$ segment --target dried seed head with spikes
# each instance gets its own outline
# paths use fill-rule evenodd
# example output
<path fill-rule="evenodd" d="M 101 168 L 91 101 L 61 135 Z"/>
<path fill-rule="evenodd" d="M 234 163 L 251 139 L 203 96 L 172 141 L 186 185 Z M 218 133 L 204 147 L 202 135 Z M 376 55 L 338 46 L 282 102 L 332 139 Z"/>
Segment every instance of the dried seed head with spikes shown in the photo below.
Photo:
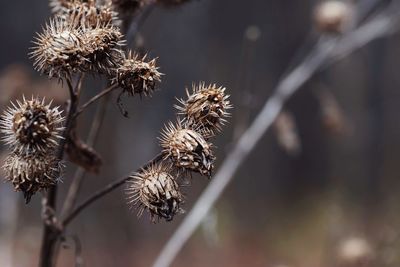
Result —
<path fill-rule="evenodd" d="M 225 118 L 230 114 L 226 111 L 231 108 L 228 98 L 230 96 L 225 94 L 226 88 L 217 86 L 214 84 L 206 86 L 202 82 L 198 86 L 194 85 L 192 93 L 187 92 L 188 100 L 179 99 L 180 105 L 175 106 L 184 117 L 184 121 L 189 125 L 195 127 L 199 127 L 212 133 L 216 130 L 219 131 L 226 120 Z"/>
<path fill-rule="evenodd" d="M 12 182 L 16 191 L 23 191 L 27 203 L 29 202 L 32 195 L 41 190 L 45 190 L 57 182 L 57 177 L 61 171 L 61 166 L 57 160 L 53 157 L 48 155 L 22 156 L 12 152 L 6 159 L 3 168 L 5 171 L 7 181 Z"/>
<path fill-rule="evenodd" d="M 211 149 L 212 145 L 206 141 L 202 135 L 196 131 L 192 129 L 182 127 L 181 122 L 175 125 L 170 122 L 169 124 L 162 133 L 161 142 L 160 141 L 165 158 L 170 158 L 176 167 L 200 173 L 201 174 L 210 177 L 213 168 L 214 156 Z"/>
<path fill-rule="evenodd" d="M 145 169 L 143 169 L 139 172 L 132 175 L 127 188 L 128 197 L 131 203 L 138 205 L 139 211 L 138 215 L 140 216 L 146 208 L 148 209 L 154 222 L 156 217 L 163 218 L 167 221 L 171 221 L 176 214 L 182 211 L 180 207 L 183 201 L 183 197 L 176 182 L 170 172 L 169 168 L 161 164 L 156 165 L 152 165 Z"/>
<path fill-rule="evenodd" d="M 3 141 L 20 154 L 47 153 L 49 149 L 53 148 L 58 145 L 58 141 L 61 137 L 61 133 L 63 129 L 62 123 L 64 119 L 61 114 L 58 107 L 51 107 L 51 101 L 49 104 L 45 104 L 45 99 L 41 100 L 37 98 L 33 98 L 30 100 L 23 99 L 22 103 L 18 100 L 16 105 L 12 103 L 12 107 L 9 107 L 0 118 L 0 126 L 1 132 L 5 135 Z"/>
<path fill-rule="evenodd" d="M 85 1 L 76 0 L 66 1 L 60 1 L 54 0 L 49 3 L 54 13 L 64 19 L 65 23 L 71 23 L 71 21 L 78 22 L 77 26 L 94 28 L 99 25 L 105 25 L 112 24 L 117 25 L 120 23 L 117 12 L 113 11 L 111 3 L 107 3 L 103 5 L 97 5 L 95 0 Z"/>
<path fill-rule="evenodd" d="M 161 81 L 161 76 L 162 74 L 158 71 L 158 67 L 156 65 L 156 58 L 148 62 L 145 61 L 146 55 L 142 59 L 138 59 L 138 55 L 135 54 L 130 51 L 127 56 L 116 70 L 115 76 L 113 80 L 114 83 L 118 83 L 120 87 L 131 95 L 138 94 L 147 96 L 151 94 L 155 89 L 156 83 Z"/>
<path fill-rule="evenodd" d="M 34 68 L 43 74 L 47 74 L 50 78 L 55 77 L 62 78 L 71 73 L 79 70 L 85 63 L 85 58 L 81 56 L 84 43 L 80 32 L 74 25 L 65 23 L 61 18 L 57 17 L 53 19 L 44 27 L 43 32 L 38 34 L 34 43 L 35 45 L 32 49 L 34 50 L 29 54 L 34 60 Z"/>
<path fill-rule="evenodd" d="M 88 28 L 83 30 L 84 49 L 83 53 L 87 63 L 85 66 L 85 71 L 95 71 L 101 73 L 105 73 L 109 74 L 111 70 L 117 67 L 123 59 L 123 53 L 120 48 L 126 43 L 122 39 L 122 35 L 120 29 L 110 24 L 105 26 L 100 26 L 100 25 L 95 28 L 91 29 Z"/>

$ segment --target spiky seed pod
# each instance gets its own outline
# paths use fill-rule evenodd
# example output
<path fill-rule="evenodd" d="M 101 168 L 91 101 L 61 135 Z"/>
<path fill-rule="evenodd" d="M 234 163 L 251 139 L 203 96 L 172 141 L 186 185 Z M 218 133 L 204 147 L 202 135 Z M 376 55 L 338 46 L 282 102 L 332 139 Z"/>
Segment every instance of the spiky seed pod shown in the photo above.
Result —
<path fill-rule="evenodd" d="M 197 172 L 210 178 L 213 167 L 213 163 L 215 159 L 211 149 L 212 145 L 206 141 L 200 133 L 192 129 L 187 128 L 183 128 L 181 123 L 179 122 L 175 125 L 170 122 L 168 126 L 166 126 L 161 134 L 160 143 L 163 149 L 163 152 L 165 159 L 171 159 L 175 166 L 179 168 L 183 168 L 186 170 Z"/>
<path fill-rule="evenodd" d="M 146 62 L 146 55 L 141 59 L 135 54 L 129 51 L 128 55 L 118 68 L 116 69 L 116 73 L 113 79 L 113 83 L 118 83 L 123 90 L 131 95 L 138 94 L 148 96 L 152 94 L 156 87 L 156 83 L 161 81 L 161 73 L 157 70 L 159 69 L 156 65 L 156 59 Z"/>
<path fill-rule="evenodd" d="M 228 99 L 230 96 L 225 94 L 226 88 L 217 86 L 216 84 L 206 86 L 203 82 L 198 85 L 199 86 L 193 85 L 192 94 L 187 89 L 187 100 L 179 99 L 180 105 L 175 106 L 179 111 L 180 114 L 184 116 L 184 122 L 193 127 L 198 127 L 213 133 L 221 130 L 221 126 L 226 122 L 226 118 L 230 114 L 226 111 L 232 108 Z"/>
<path fill-rule="evenodd" d="M 57 160 L 52 156 L 48 155 L 22 156 L 12 152 L 6 159 L 3 168 L 5 170 L 6 180 L 12 183 L 16 191 L 22 191 L 27 203 L 29 202 L 32 195 L 41 190 L 45 190 L 56 183 L 61 170 L 61 166 Z"/>
<path fill-rule="evenodd" d="M 41 153 L 44 154 L 58 145 L 58 141 L 61 137 L 61 133 L 64 129 L 62 124 L 64 119 L 58 107 L 51 107 L 51 102 L 46 105 L 44 99 L 33 98 L 30 100 L 26 100 L 24 96 L 22 103 L 17 100 L 16 104 L 12 103 L 0 118 L 0 127 L 1 131 L 4 135 L 3 140 L 6 144 L 10 145 L 12 149 L 22 155 Z"/>
<path fill-rule="evenodd" d="M 34 59 L 34 65 L 35 69 L 43 74 L 47 74 L 50 78 L 55 77 L 62 78 L 69 74 L 78 70 L 85 64 L 85 59 L 82 55 L 82 50 L 84 43 L 80 31 L 72 24 L 66 24 L 61 18 L 57 17 L 50 20 L 50 22 L 44 27 L 43 32 L 38 34 L 34 42 L 35 45 L 29 55 Z"/>
<path fill-rule="evenodd" d="M 117 12 L 113 11 L 111 3 L 107 3 L 103 5 L 97 5 L 95 0 L 86 1 L 72 0 L 70 1 L 51 1 L 50 5 L 54 13 L 63 18 L 66 23 L 70 23 L 72 21 L 78 22 L 78 27 L 85 27 L 94 28 L 98 25 L 105 25 L 112 24 L 117 25 L 120 23 Z"/>
<path fill-rule="evenodd" d="M 167 221 L 171 221 L 177 213 L 182 211 L 180 207 L 183 201 L 183 197 L 180 191 L 177 183 L 174 178 L 170 173 L 170 169 L 161 163 L 156 165 L 152 165 L 147 168 L 143 169 L 139 172 L 132 175 L 129 181 L 127 190 L 129 202 L 138 205 L 139 210 L 138 215 L 141 216 L 144 210 L 148 209 L 154 222 L 156 217 L 163 218 Z"/>
<path fill-rule="evenodd" d="M 112 69 L 116 68 L 122 61 L 124 56 L 121 47 L 126 43 L 122 40 L 122 36 L 123 36 L 118 28 L 110 24 L 103 26 L 99 25 L 95 28 L 91 29 L 85 29 L 83 33 L 84 45 L 84 49 L 83 54 L 85 58 L 87 63 L 84 68 L 85 71 L 95 71 L 101 73 L 105 73 L 110 74 Z"/>

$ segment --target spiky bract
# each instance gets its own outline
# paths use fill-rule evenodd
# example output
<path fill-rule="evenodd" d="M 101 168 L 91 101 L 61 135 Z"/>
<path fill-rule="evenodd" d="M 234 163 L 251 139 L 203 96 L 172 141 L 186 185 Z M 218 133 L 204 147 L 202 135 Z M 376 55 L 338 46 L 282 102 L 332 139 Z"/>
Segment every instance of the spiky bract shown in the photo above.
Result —
<path fill-rule="evenodd" d="M 157 82 L 161 82 L 161 76 L 162 74 L 158 71 L 158 67 L 156 65 L 156 59 L 146 62 L 146 55 L 141 59 L 135 54 L 130 51 L 127 56 L 116 70 L 115 76 L 113 82 L 117 83 L 123 90 L 131 95 L 138 94 L 148 96 L 152 94 L 155 89 Z"/>
<path fill-rule="evenodd" d="M 213 167 L 213 163 L 215 158 L 212 152 L 211 146 L 200 133 L 192 129 L 183 127 L 179 122 L 175 125 L 170 122 L 168 126 L 162 132 L 161 144 L 165 158 L 170 158 L 176 167 L 200 173 L 201 174 L 210 177 Z"/>
<path fill-rule="evenodd" d="M 58 141 L 61 137 L 61 133 L 64 129 L 62 125 L 64 119 L 58 107 L 51 107 L 51 102 L 46 104 L 44 99 L 41 100 L 37 98 L 33 98 L 27 101 L 24 97 L 22 102 L 17 100 L 16 104 L 12 103 L 0 118 L 0 127 L 1 131 L 4 135 L 3 140 L 6 144 L 10 145 L 12 149 L 22 155 L 28 155 L 38 153 L 46 154 L 51 149 L 57 146 Z"/>
<path fill-rule="evenodd" d="M 132 175 L 129 181 L 127 190 L 129 201 L 134 204 L 138 205 L 139 211 L 138 215 L 140 216 L 146 208 L 148 209 L 154 222 L 156 217 L 163 218 L 167 221 L 171 221 L 176 214 L 182 211 L 180 207 L 183 201 L 183 196 L 179 190 L 179 186 L 170 173 L 170 169 L 161 163 L 156 165 L 151 165 Z"/>
<path fill-rule="evenodd" d="M 53 157 L 49 155 L 22 156 L 15 153 L 8 155 L 3 166 L 6 176 L 6 180 L 12 183 L 16 191 L 23 191 L 27 203 L 29 202 L 32 195 L 41 190 L 45 190 L 56 183 L 59 175 L 61 171 L 61 167 L 58 161 Z"/>

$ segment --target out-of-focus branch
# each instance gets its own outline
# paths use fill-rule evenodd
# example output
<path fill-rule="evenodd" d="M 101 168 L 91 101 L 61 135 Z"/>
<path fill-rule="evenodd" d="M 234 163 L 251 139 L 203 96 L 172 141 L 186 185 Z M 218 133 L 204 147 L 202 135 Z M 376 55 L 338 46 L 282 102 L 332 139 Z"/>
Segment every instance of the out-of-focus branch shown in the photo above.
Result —
<path fill-rule="evenodd" d="M 360 27 L 340 38 L 326 39 L 321 39 L 308 56 L 294 70 L 284 77 L 278 84 L 273 95 L 268 100 L 254 121 L 242 136 L 227 157 L 214 177 L 212 181 L 202 194 L 191 211 L 169 240 L 154 263 L 153 267 L 166 267 L 170 265 L 183 246 L 197 228 L 204 217 L 215 203 L 232 179 L 235 173 L 255 147 L 265 133 L 270 127 L 278 115 L 287 99 L 295 92 L 317 72 L 323 68 L 339 60 L 375 39 L 394 33 L 399 27 L 399 22 L 400 12 L 398 7 L 395 8 L 391 5 L 388 9 L 383 11 L 373 19 L 361 25 Z"/>

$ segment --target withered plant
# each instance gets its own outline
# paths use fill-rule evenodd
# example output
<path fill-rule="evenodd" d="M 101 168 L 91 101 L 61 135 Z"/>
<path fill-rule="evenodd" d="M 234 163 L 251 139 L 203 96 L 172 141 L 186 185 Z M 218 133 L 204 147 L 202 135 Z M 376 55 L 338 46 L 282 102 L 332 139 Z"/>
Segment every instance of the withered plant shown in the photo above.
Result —
<path fill-rule="evenodd" d="M 143 0 L 114 0 L 110 1 L 80 0 L 51 0 L 50 5 L 53 15 L 37 35 L 30 53 L 34 68 L 43 75 L 58 80 L 69 93 L 69 101 L 65 110 L 42 97 L 23 97 L 4 111 L 0 121 L 0 126 L 4 142 L 9 148 L 9 153 L 3 166 L 7 179 L 13 186 L 15 191 L 22 192 L 27 204 L 40 191 L 43 195 L 43 213 L 44 228 L 40 259 L 40 266 L 45 267 L 55 266 L 58 252 L 65 237 L 67 225 L 92 203 L 111 191 L 125 184 L 128 204 L 137 207 L 139 216 L 147 209 L 153 223 L 161 220 L 170 221 L 183 210 L 184 195 L 181 189 L 182 181 L 196 173 L 211 179 L 215 160 L 212 138 L 220 133 L 231 108 L 225 88 L 214 84 L 207 85 L 203 81 L 193 85 L 191 90 L 187 89 L 187 99 L 181 99 L 177 105 L 177 121 L 167 123 L 161 134 L 160 141 L 160 154 L 136 171 L 106 186 L 79 204 L 75 204 L 85 171 L 98 172 L 102 159 L 93 148 L 95 138 L 91 138 L 87 143 L 82 141 L 77 126 L 81 115 L 90 106 L 98 102 L 113 91 L 119 90 L 119 95 L 116 101 L 123 115 L 127 117 L 127 113 L 120 103 L 122 97 L 151 96 L 156 90 L 163 76 L 155 59 L 151 59 L 132 50 L 128 45 L 132 41 L 125 39 L 124 34 L 128 33 L 129 39 L 134 38 L 143 9 L 159 4 L 171 8 L 187 1 Z M 80 103 L 86 76 L 90 75 L 104 79 L 109 86 L 92 96 L 86 103 Z M 71 179 L 71 186 L 60 210 L 56 210 L 57 188 L 65 185 L 58 182 Z M 69 160 L 79 166 L 74 177 L 62 177 L 65 169 L 64 154 L 69 154 Z M 102 115 L 100 111 L 93 120 L 92 131 L 97 133 Z"/>

